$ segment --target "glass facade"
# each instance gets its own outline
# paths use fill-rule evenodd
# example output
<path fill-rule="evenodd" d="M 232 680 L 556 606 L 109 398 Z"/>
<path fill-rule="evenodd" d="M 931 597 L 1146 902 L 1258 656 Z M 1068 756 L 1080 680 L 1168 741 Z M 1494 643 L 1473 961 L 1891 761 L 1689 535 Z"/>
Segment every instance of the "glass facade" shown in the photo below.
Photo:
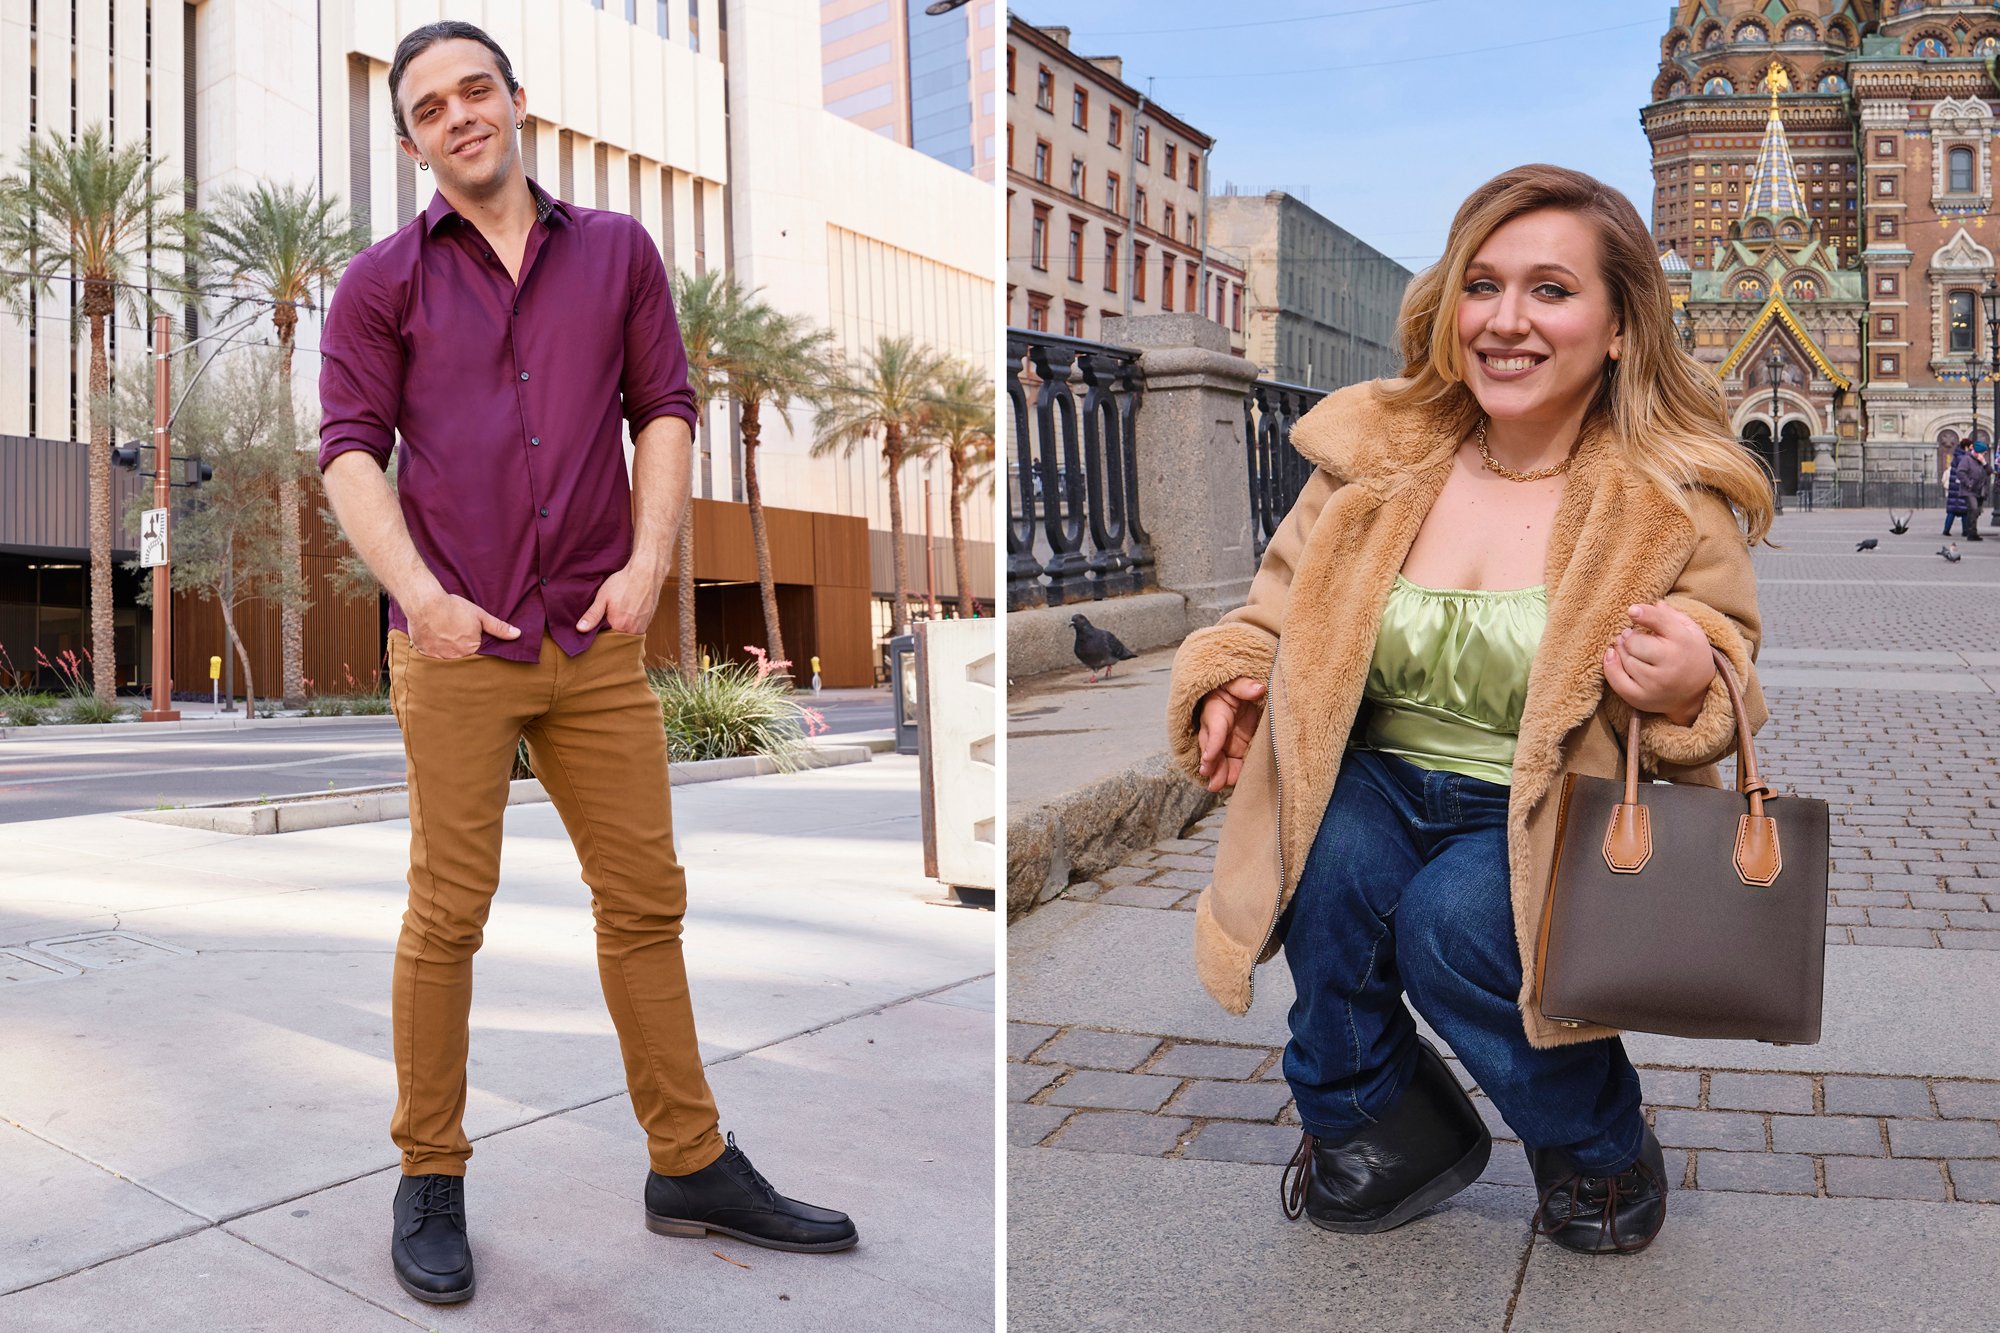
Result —
<path fill-rule="evenodd" d="M 905 0 L 909 22 L 911 147 L 953 167 L 969 171 L 974 165 L 969 16 L 966 6 L 936 18 L 924 12 L 926 0 Z"/>

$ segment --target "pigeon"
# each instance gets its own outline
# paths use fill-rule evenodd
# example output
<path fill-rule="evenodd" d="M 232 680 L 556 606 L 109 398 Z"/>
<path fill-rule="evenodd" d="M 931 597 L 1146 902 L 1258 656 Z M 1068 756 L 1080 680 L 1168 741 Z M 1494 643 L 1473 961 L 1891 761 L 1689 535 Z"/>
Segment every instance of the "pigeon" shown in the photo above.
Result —
<path fill-rule="evenodd" d="M 1868 551 L 1876 549 L 1878 545 L 1878 539 L 1872 537 L 1863 540 L 1857 544 L 1856 552 Z"/>
<path fill-rule="evenodd" d="M 1091 669 L 1090 681 L 1094 683 L 1099 678 L 1097 673 L 1101 671 L 1108 677 L 1115 662 L 1133 659 L 1136 655 L 1110 632 L 1094 627 L 1086 617 L 1080 613 L 1072 616 L 1071 623 L 1075 630 L 1074 654 L 1080 662 Z"/>
<path fill-rule="evenodd" d="M 1955 543 L 1947 543 L 1947 547 L 1941 547 L 1937 553 L 1947 561 L 1953 563 L 1959 562 L 1962 558 Z"/>
<path fill-rule="evenodd" d="M 1907 532 L 1913 514 L 1898 519 L 1891 510 L 1890 517 L 1890 530 L 1893 534 L 1900 535 Z"/>

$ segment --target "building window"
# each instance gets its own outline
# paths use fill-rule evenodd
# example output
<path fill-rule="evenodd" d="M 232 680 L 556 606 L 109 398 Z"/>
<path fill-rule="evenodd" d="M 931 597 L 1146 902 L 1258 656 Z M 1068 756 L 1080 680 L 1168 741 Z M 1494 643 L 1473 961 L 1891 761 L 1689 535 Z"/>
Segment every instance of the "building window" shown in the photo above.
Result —
<path fill-rule="evenodd" d="M 1883 217 L 1878 219 L 1877 230 L 1879 236 L 1887 238 L 1894 238 L 1896 234 L 1896 220 L 1892 217 Z"/>
<path fill-rule="evenodd" d="M 1073 158 L 1070 165 L 1070 193 L 1075 197 L 1079 198 L 1083 197 L 1085 190 L 1085 170 L 1083 162 L 1079 159 Z"/>
<path fill-rule="evenodd" d="M 1006 80 L 1007 91 L 1011 96 L 1016 90 L 1016 49 L 1010 45 L 1007 51 Z"/>
<path fill-rule="evenodd" d="M 689 48 L 693 51 L 699 53 L 701 49 L 700 38 L 700 0 L 689 0 L 688 9 L 689 32 L 688 37 Z"/>
<path fill-rule="evenodd" d="M 1140 123 L 1135 129 L 1135 140 L 1137 161 L 1150 164 L 1149 126 Z"/>
<path fill-rule="evenodd" d="M 1892 315 L 1883 315 L 1878 318 L 1878 335 L 1894 337 L 1896 331 L 1896 318 Z"/>
<path fill-rule="evenodd" d="M 1875 153 L 1878 158 L 1891 158 L 1895 156 L 1895 141 L 1893 137 L 1882 136 L 1877 138 L 1875 142 Z"/>
<path fill-rule="evenodd" d="M 1121 178 L 1115 173 L 1105 173 L 1105 208 L 1115 214 L 1120 213 L 1122 200 L 1121 191 Z"/>
<path fill-rule="evenodd" d="M 1066 302 L 1063 331 L 1065 336 L 1073 338 L 1083 338 L 1086 307 L 1074 302 Z"/>
<path fill-rule="evenodd" d="M 1048 332 L 1048 316 L 1050 297 L 1044 294 L 1029 292 L 1028 297 L 1028 328 L 1033 331 Z"/>
<path fill-rule="evenodd" d="M 1897 277 L 1892 274 L 1884 274 L 1877 277 L 1877 293 L 1885 295 L 1896 295 L 1898 290 Z"/>
<path fill-rule="evenodd" d="M 1191 189 L 1200 189 L 1200 165 L 1198 157 L 1194 152 L 1190 150 L 1187 161 L 1187 182 Z"/>
<path fill-rule="evenodd" d="M 1242 329 L 1241 308 L 1241 300 L 1242 290 L 1240 286 L 1233 286 L 1231 294 L 1231 329 L 1240 333 Z"/>
<path fill-rule="evenodd" d="M 1118 234 L 1106 232 L 1104 246 L 1104 291 L 1115 294 L 1118 290 L 1118 252 L 1120 238 Z"/>
<path fill-rule="evenodd" d="M 1083 282 L 1083 253 L 1084 223 L 1082 219 L 1072 217 L 1069 228 L 1068 277 L 1073 282 Z"/>
<path fill-rule="evenodd" d="M 1899 359 L 1896 355 L 1881 355 L 1878 360 L 1878 374 L 1893 376 L 1898 373 Z"/>
<path fill-rule="evenodd" d="M 1176 210 L 1172 204 L 1165 204 L 1163 208 L 1163 233 L 1171 238 L 1174 234 L 1176 225 Z"/>
<path fill-rule="evenodd" d="M 1107 114 L 1108 128 L 1108 142 L 1113 146 L 1122 146 L 1123 114 L 1121 108 L 1113 106 L 1109 109 Z"/>
<path fill-rule="evenodd" d="M 1185 308 L 1191 313 L 1196 311 L 1197 301 L 1198 268 L 1194 261 L 1190 260 L 1185 273 L 1185 285 L 1184 296 Z"/>
<path fill-rule="evenodd" d="M 1149 227 L 1148 201 L 1144 187 L 1135 187 L 1136 222 L 1139 227 Z"/>
<path fill-rule="evenodd" d="M 1045 184 L 1049 182 L 1051 166 L 1050 164 L 1051 148 L 1048 142 L 1038 139 L 1036 143 L 1033 174 L 1036 180 Z"/>
<path fill-rule="evenodd" d="M 1949 350 L 1953 353 L 1971 353 L 1975 348 L 1975 294 L 1968 290 L 1956 290 L 1948 294 L 1948 330 Z"/>
<path fill-rule="evenodd" d="M 1948 189 L 1954 193 L 1970 193 L 1975 189 L 1973 151 L 1967 147 L 1952 147 L 1948 154 Z"/>
<path fill-rule="evenodd" d="M 1171 253 L 1162 255 L 1161 280 L 1161 308 L 1163 312 L 1172 312 L 1174 308 L 1174 280 L 1176 264 L 1175 258 Z"/>
<path fill-rule="evenodd" d="M 1164 167 L 1165 173 L 1170 179 L 1176 177 L 1178 173 L 1178 146 L 1171 141 L 1166 144 L 1165 149 Z"/>
<path fill-rule="evenodd" d="M 1195 246 L 1198 242 L 1197 232 L 1198 220 L 1195 214 L 1191 213 L 1186 216 L 1186 240 L 1188 245 Z"/>
<path fill-rule="evenodd" d="M 1052 71 L 1046 65 L 1038 66 L 1036 100 L 1037 109 L 1052 112 L 1054 104 L 1054 80 Z"/>
<path fill-rule="evenodd" d="M 1080 85 L 1073 91 L 1072 123 L 1077 129 L 1088 129 L 1088 92 Z"/>
<path fill-rule="evenodd" d="M 1147 300 L 1147 268 L 1148 248 L 1144 243 L 1135 242 L 1133 248 L 1133 297 L 1136 302 L 1143 302 Z"/>
<path fill-rule="evenodd" d="M 1877 195 L 1885 197 L 1893 197 L 1896 191 L 1896 182 L 1894 176 L 1884 175 L 1877 178 Z"/>
<path fill-rule="evenodd" d="M 1031 230 L 1029 260 L 1032 268 L 1046 272 L 1049 209 L 1044 205 L 1037 204 L 1034 208 Z"/>

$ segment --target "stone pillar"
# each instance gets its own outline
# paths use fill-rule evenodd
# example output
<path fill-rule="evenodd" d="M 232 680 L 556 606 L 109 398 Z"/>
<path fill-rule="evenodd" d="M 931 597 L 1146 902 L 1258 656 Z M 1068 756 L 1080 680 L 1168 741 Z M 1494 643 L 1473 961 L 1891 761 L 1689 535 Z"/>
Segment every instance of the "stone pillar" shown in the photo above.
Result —
<path fill-rule="evenodd" d="M 1822 434 L 1811 437 L 1815 467 L 1811 487 L 1811 502 L 1815 508 L 1834 507 L 1838 502 L 1838 480 L 1834 457 L 1834 435 Z"/>
<path fill-rule="evenodd" d="M 1144 392 L 1135 427 L 1141 523 L 1153 542 L 1159 587 L 1185 596 L 1190 629 L 1207 625 L 1245 602 L 1256 569 L 1244 433 L 1244 401 L 1259 369 L 1252 363 L 1229 353 L 1227 329 L 1200 315 L 1175 314 L 1106 319 L 1101 336 L 1106 343 L 1140 350 Z"/>

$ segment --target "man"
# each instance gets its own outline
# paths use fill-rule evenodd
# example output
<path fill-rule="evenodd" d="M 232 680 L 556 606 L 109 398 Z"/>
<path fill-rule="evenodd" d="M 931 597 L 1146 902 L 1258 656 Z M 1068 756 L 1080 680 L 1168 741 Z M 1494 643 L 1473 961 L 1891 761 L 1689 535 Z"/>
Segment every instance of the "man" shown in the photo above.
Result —
<path fill-rule="evenodd" d="M 642 651 L 688 496 L 694 400 L 660 255 L 636 220 L 554 201 L 525 178 L 518 147 L 526 100 L 499 45 L 470 23 L 440 21 L 412 31 L 398 47 L 388 79 L 400 149 L 437 178 L 438 193 L 425 213 L 356 258 L 337 289 L 323 337 L 321 464 L 330 500 L 351 542 L 391 593 L 391 696 L 405 742 L 412 817 L 410 892 L 394 966 L 392 1027 L 399 1088 L 391 1133 L 402 1154 L 391 1254 L 398 1282 L 425 1302 L 462 1302 L 474 1292 L 462 1182 L 471 1147 L 462 1129 L 472 964 L 497 879 L 508 778 L 520 737 L 570 834 L 592 893 L 602 985 L 621 1045 L 633 1108 L 648 1137 L 647 1224 L 657 1233 L 700 1237 L 712 1230 L 778 1249 L 828 1252 L 857 1241 L 847 1216 L 780 1197 L 718 1128 L 697 1045 L 681 949 L 684 876 L 673 855 L 664 727 L 643 672 Z M 383 476 L 396 436 L 402 440 L 398 491 Z M 635 440 L 629 485 L 620 428 L 621 415 Z"/>

